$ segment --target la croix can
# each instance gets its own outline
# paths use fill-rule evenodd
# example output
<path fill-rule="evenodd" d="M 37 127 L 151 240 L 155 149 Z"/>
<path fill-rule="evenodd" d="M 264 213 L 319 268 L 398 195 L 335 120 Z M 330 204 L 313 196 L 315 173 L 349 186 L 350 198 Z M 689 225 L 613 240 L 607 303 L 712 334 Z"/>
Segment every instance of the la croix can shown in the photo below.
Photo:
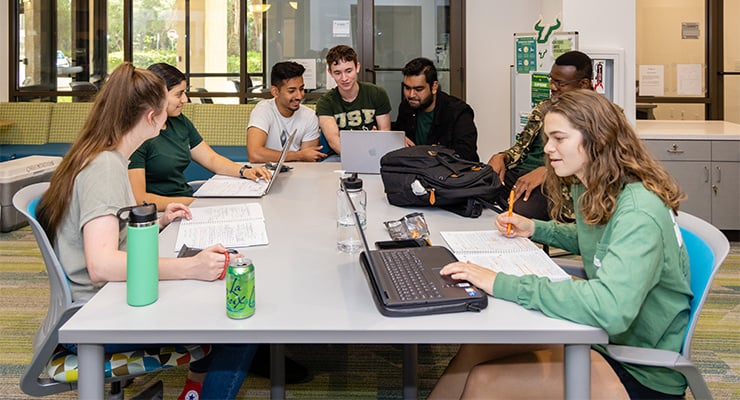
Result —
<path fill-rule="evenodd" d="M 236 319 L 242 319 L 247 318 L 253 315 L 255 311 L 255 277 L 254 266 L 251 260 L 247 258 L 236 258 L 230 264 L 227 271 L 226 284 L 226 313 L 229 318 Z"/>

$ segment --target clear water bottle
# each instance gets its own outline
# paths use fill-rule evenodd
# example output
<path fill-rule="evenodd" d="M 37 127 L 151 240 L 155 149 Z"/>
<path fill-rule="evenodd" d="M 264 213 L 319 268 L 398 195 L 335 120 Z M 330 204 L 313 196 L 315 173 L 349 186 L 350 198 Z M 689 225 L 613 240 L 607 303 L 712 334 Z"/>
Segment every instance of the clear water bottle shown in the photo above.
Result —
<path fill-rule="evenodd" d="M 363 189 L 363 181 L 357 177 L 357 173 L 341 179 L 340 187 L 337 193 L 337 249 L 346 253 L 354 253 L 359 252 L 362 248 L 361 238 L 357 230 L 352 208 L 348 203 L 347 195 L 343 192 L 346 190 L 359 216 L 361 223 L 362 229 L 365 229 L 366 223 L 366 208 L 367 200 L 366 193 Z"/>

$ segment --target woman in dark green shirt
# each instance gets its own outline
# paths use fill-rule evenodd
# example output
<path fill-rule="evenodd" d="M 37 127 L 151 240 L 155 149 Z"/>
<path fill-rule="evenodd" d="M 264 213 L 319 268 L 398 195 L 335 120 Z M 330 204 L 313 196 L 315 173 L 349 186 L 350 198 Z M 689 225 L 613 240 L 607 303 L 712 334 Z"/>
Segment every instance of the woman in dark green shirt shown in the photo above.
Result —
<path fill-rule="evenodd" d="M 175 67 L 164 63 L 152 64 L 148 69 L 164 79 L 168 91 L 167 98 L 167 119 L 166 124 L 158 136 L 143 143 L 130 158 L 129 177 L 137 203 L 147 202 L 157 204 L 158 210 L 163 210 L 166 205 L 174 201 L 188 205 L 193 201 L 193 190 L 186 180 L 184 172 L 192 160 L 216 174 L 232 176 L 255 180 L 271 178 L 271 173 L 265 168 L 238 164 L 215 152 L 203 139 L 189 119 L 182 114 L 183 104 L 187 103 L 185 75 Z"/>

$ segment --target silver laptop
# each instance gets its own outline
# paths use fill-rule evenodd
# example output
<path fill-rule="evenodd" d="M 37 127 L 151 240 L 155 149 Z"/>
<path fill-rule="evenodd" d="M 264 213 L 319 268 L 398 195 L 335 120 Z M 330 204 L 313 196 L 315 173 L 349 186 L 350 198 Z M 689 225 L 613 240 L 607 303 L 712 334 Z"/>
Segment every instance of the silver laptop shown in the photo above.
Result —
<path fill-rule="evenodd" d="M 222 198 L 225 197 L 233 197 L 256 198 L 262 197 L 268 193 L 278 179 L 282 169 L 290 147 L 296 135 L 297 130 L 294 130 L 284 144 L 279 160 L 276 166 L 271 179 L 266 182 L 262 180 L 256 182 L 248 179 L 244 179 L 220 175 L 216 175 L 205 182 L 193 195 L 193 197 L 207 198 L 214 197 Z"/>
<path fill-rule="evenodd" d="M 341 162 L 342 169 L 348 172 L 353 172 L 367 174 L 380 174 L 380 158 L 390 151 L 405 147 L 405 133 L 402 131 L 362 131 L 340 130 Z"/>

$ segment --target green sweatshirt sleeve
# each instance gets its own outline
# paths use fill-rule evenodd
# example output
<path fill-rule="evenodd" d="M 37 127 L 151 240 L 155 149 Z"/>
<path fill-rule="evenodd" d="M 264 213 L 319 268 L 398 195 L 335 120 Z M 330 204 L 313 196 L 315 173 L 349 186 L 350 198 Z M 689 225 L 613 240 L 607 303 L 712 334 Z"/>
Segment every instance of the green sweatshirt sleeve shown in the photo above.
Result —
<path fill-rule="evenodd" d="M 621 216 L 611 231 L 605 232 L 601 242 L 597 244 L 593 263 L 597 266 L 595 275 L 588 280 L 551 282 L 546 278 L 531 276 L 516 277 L 498 273 L 494 283 L 493 295 L 520 304 L 526 308 L 540 310 L 547 315 L 602 328 L 611 336 L 619 334 L 627 330 L 637 316 L 648 293 L 658 283 L 663 259 L 662 237 L 660 228 L 650 216 L 638 211 Z"/>
<path fill-rule="evenodd" d="M 535 228 L 534 233 L 531 239 L 539 243 L 543 243 L 565 250 L 574 254 L 580 254 L 578 243 L 578 238 L 577 229 L 575 223 L 560 223 L 553 221 L 546 221 L 534 220 L 535 224 Z"/>

